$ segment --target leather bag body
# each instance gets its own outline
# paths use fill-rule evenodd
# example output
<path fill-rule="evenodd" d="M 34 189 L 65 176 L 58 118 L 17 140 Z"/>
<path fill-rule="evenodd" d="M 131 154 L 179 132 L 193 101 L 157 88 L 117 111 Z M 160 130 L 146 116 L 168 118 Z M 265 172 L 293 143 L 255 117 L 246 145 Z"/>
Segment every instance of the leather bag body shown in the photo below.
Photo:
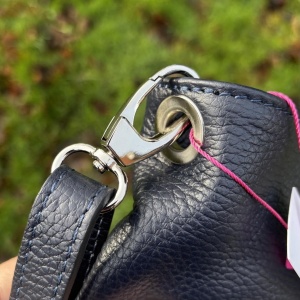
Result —
<path fill-rule="evenodd" d="M 110 235 L 79 294 L 77 299 L 300 299 L 300 280 L 295 272 L 285 268 L 286 252 L 286 230 L 275 217 L 255 200 L 240 186 L 205 158 L 199 155 L 192 162 L 182 165 L 173 164 L 161 153 L 137 164 L 134 173 L 134 210 Z M 205 133 L 203 149 L 240 177 L 287 220 L 291 188 L 300 185 L 300 161 L 292 115 L 287 104 L 279 98 L 255 89 L 226 83 L 182 78 L 166 80 L 153 91 L 148 101 L 143 131 L 146 136 L 152 136 L 155 132 L 155 116 L 158 105 L 169 95 L 185 95 L 194 101 L 202 114 L 205 126 Z"/>

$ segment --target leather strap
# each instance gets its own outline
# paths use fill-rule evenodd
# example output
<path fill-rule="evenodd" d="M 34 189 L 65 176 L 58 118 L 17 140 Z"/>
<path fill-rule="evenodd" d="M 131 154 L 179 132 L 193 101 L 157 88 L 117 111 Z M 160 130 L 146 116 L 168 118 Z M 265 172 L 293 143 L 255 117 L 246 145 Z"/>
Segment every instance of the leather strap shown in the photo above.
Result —
<path fill-rule="evenodd" d="M 114 195 L 114 190 L 106 187 L 78 173 L 66 166 L 60 166 L 46 181 L 36 199 L 32 208 L 22 242 L 13 281 L 13 286 L 10 299 L 67 299 L 74 298 L 81 287 L 83 280 L 89 272 L 107 236 L 113 213 L 101 214 L 101 211 Z"/>

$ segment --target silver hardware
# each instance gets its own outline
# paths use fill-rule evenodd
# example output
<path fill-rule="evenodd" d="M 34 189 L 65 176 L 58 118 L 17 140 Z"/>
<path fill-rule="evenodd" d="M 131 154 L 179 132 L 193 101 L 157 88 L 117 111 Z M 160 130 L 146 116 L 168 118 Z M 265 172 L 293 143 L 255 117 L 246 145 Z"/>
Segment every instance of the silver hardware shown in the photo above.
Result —
<path fill-rule="evenodd" d="M 109 211 L 117 207 L 120 202 L 124 199 L 127 189 L 127 185 L 128 181 L 127 177 L 125 173 L 111 156 L 105 152 L 101 149 L 98 149 L 88 144 L 78 143 L 79 144 L 74 144 L 65 148 L 58 154 L 54 160 L 51 168 L 51 172 L 58 168 L 67 157 L 72 154 L 76 152 L 82 152 L 90 154 L 94 161 L 93 163 L 96 168 L 102 173 L 107 169 L 113 172 L 116 177 L 117 177 L 118 181 L 118 188 L 116 193 L 114 199 L 110 201 L 107 205 L 102 211 L 102 213 Z"/>
<path fill-rule="evenodd" d="M 158 108 L 156 115 L 156 126 L 158 132 L 164 132 L 166 129 L 171 118 L 174 118 L 175 115 L 179 113 L 184 113 L 190 121 L 194 130 L 194 134 L 197 139 L 202 143 L 204 134 L 204 125 L 202 116 L 199 110 L 193 101 L 187 97 L 182 95 L 177 95 L 175 96 L 171 96 L 167 98 L 162 102 Z M 178 164 L 187 163 L 193 160 L 198 154 L 196 150 L 190 145 L 185 149 L 179 147 L 173 144 L 169 147 L 164 149 L 162 153 L 173 162 Z"/>
<path fill-rule="evenodd" d="M 133 126 L 134 118 L 137 110 L 140 104 L 151 91 L 166 77 L 172 75 L 178 75 L 190 77 L 199 78 L 198 74 L 193 70 L 187 67 L 179 65 L 172 65 L 161 70 L 151 77 L 137 91 L 125 104 L 117 115 L 112 119 L 101 140 L 101 145 L 103 149 L 98 149 L 90 145 L 84 144 L 75 144 L 65 148 L 59 153 L 53 162 L 51 172 L 52 172 L 61 165 L 65 158 L 76 152 L 84 152 L 90 154 L 94 160 L 93 163 L 97 170 L 102 173 L 108 170 L 113 172 L 117 177 L 119 184 L 115 197 L 101 212 L 106 212 L 115 208 L 123 199 L 126 193 L 128 180 L 126 175 L 119 165 L 125 167 L 147 158 L 159 152 L 173 143 L 178 138 L 187 119 L 182 117 L 170 126 L 164 126 L 160 133 L 150 138 L 143 137 L 137 132 Z"/>
<path fill-rule="evenodd" d="M 178 120 L 172 127 L 161 132 L 161 134 L 151 138 L 145 138 L 138 133 L 133 126 L 134 118 L 137 110 L 140 104 L 151 91 L 167 76 L 177 74 L 181 74 L 190 77 L 199 78 L 198 74 L 190 68 L 179 65 L 172 65 L 161 70 L 151 77 L 150 77 L 148 81 L 141 86 L 131 99 L 128 100 L 117 115 L 112 119 L 102 138 L 102 146 L 112 152 L 113 157 L 117 159 L 122 166 L 128 166 L 151 156 L 172 144 L 180 134 L 185 120 Z"/>

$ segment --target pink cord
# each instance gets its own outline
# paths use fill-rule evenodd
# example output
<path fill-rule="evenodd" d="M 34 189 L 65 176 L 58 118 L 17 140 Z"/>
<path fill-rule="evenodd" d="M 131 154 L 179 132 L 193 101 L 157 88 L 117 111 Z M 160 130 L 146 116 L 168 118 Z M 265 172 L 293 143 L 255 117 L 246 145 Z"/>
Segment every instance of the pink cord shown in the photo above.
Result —
<path fill-rule="evenodd" d="M 274 91 L 269 91 L 267 92 L 282 99 L 285 101 L 286 101 L 290 108 L 293 115 L 296 132 L 297 136 L 299 150 L 300 152 L 300 126 L 298 112 L 296 106 L 292 100 L 291 98 L 290 98 L 286 95 L 282 93 Z"/>
<path fill-rule="evenodd" d="M 196 150 L 198 152 L 204 157 L 211 162 L 217 167 L 227 174 L 235 181 L 241 186 L 245 189 L 245 191 L 255 199 L 262 205 L 277 218 L 280 223 L 287 229 L 289 228 L 287 224 L 277 211 L 272 208 L 269 204 L 258 195 L 240 178 L 234 173 L 225 166 L 219 162 L 211 156 L 201 148 L 202 146 L 201 142 L 195 139 L 193 129 L 191 129 L 189 136 L 190 141 L 192 145 Z M 282 99 L 288 104 L 291 110 L 293 115 L 296 132 L 299 150 L 300 150 L 300 128 L 298 112 L 296 107 L 293 101 L 286 95 L 282 93 L 274 91 L 269 91 L 269 93 Z M 290 270 L 294 268 L 286 258 L 286 268 Z"/>
<path fill-rule="evenodd" d="M 191 129 L 189 137 L 192 145 L 196 150 L 198 152 L 204 157 L 211 162 L 217 167 L 227 174 L 235 181 L 241 186 L 255 199 L 274 215 L 285 228 L 287 229 L 287 224 L 280 215 L 280 214 L 275 211 L 270 205 L 255 193 L 245 182 L 230 170 L 224 165 L 219 162 L 202 149 L 200 141 L 199 141 L 195 139 L 193 129 Z"/>
<path fill-rule="evenodd" d="M 286 261 L 285 265 L 286 269 L 291 270 L 293 270 L 293 267 L 287 258 Z"/>
<path fill-rule="evenodd" d="M 287 229 L 288 225 L 278 212 L 272 208 L 269 204 L 258 195 L 240 178 L 234 173 L 230 170 L 224 165 L 219 162 L 211 156 L 201 148 L 202 146 L 201 142 L 195 139 L 193 129 L 191 129 L 189 136 L 190 141 L 192 145 L 196 150 L 198 152 L 204 157 L 211 162 L 229 176 L 241 186 L 245 189 L 245 191 L 255 199 L 277 218 L 280 223 Z M 295 105 L 291 99 L 287 96 L 281 93 L 271 91 L 273 92 L 268 92 L 284 100 L 289 105 L 293 115 L 296 131 L 299 149 L 300 151 L 300 127 L 298 113 Z"/>

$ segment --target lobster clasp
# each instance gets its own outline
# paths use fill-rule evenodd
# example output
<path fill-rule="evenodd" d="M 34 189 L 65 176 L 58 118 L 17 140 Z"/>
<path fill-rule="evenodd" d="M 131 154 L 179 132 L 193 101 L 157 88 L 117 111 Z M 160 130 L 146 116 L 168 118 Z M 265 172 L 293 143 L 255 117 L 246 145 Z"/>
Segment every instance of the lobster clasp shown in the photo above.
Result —
<path fill-rule="evenodd" d="M 133 126 L 133 124 L 136 112 L 140 104 L 151 91 L 166 77 L 172 75 L 176 75 L 190 77 L 199 78 L 198 74 L 193 70 L 185 66 L 177 65 L 172 65 L 163 69 L 155 74 L 147 80 L 125 104 L 117 115 L 112 119 L 101 140 L 102 146 L 107 149 L 110 154 L 123 166 L 128 166 L 147 158 L 167 147 L 175 141 L 182 131 L 187 118 L 179 119 L 170 126 L 169 126 L 166 132 L 158 134 L 150 138 L 146 138 L 139 134 Z"/>

